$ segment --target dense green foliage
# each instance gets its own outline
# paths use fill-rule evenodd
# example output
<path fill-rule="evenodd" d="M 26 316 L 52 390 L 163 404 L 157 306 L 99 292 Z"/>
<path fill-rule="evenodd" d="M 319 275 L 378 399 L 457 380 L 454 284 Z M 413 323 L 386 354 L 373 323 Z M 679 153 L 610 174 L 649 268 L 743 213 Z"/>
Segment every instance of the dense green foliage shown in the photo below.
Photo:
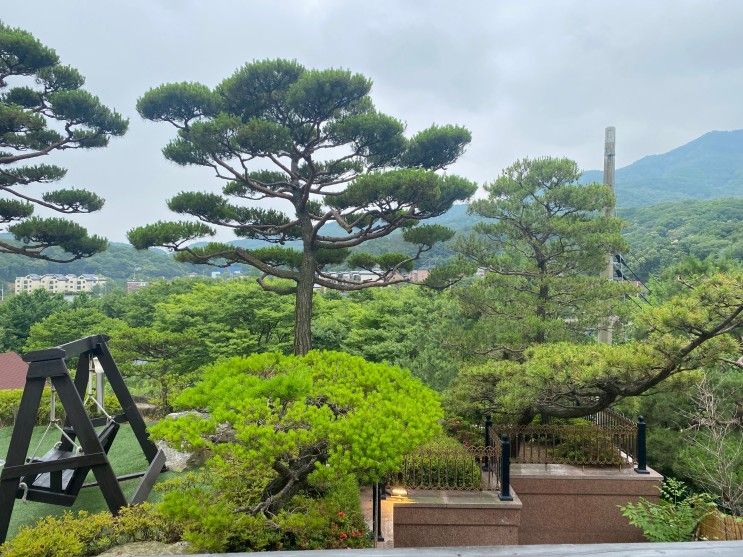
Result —
<path fill-rule="evenodd" d="M 340 353 L 315 351 L 304 357 L 293 357 L 270 353 L 226 360 L 206 368 L 196 386 L 183 392 L 176 401 L 177 407 L 204 410 L 209 414 L 208 419 L 192 415 L 161 422 L 154 427 L 153 434 L 179 446 L 216 451 L 222 458 L 245 458 L 251 456 L 255 466 L 283 468 L 299 464 L 293 461 L 301 453 L 308 451 L 314 454 L 305 476 L 315 470 L 315 463 L 326 465 L 338 473 L 352 473 L 362 481 L 378 480 L 397 466 L 404 452 L 439 432 L 440 408 L 435 394 L 401 368 L 367 362 L 361 358 Z M 209 442 L 208 436 L 225 424 L 234 429 L 230 443 Z M 301 481 L 305 479 L 290 477 L 287 481 Z"/>
<path fill-rule="evenodd" d="M 638 308 L 631 317 L 632 335 L 625 342 L 611 345 L 593 343 L 575 344 L 565 342 L 534 345 L 525 351 L 523 360 L 490 360 L 461 372 L 449 394 L 449 407 L 455 412 L 478 418 L 487 413 L 521 416 L 538 414 L 562 417 L 578 417 L 592 413 L 624 398 L 641 395 L 674 375 L 713 364 L 721 358 L 738 352 L 739 346 L 730 332 L 743 327 L 743 271 L 732 271 L 700 277 L 695 282 L 661 303 Z"/>
<path fill-rule="evenodd" d="M 220 357 L 245 356 L 257 352 L 290 350 L 292 341 L 292 304 L 290 298 L 264 291 L 251 280 L 234 280 L 227 281 L 195 283 L 189 291 L 160 300 L 155 309 L 152 324 L 156 329 L 182 333 L 193 339 L 199 339 L 205 352 L 200 361 L 214 360 Z"/>
<path fill-rule="evenodd" d="M 137 336 L 157 334 L 164 340 L 176 340 L 181 349 L 173 354 L 180 363 L 159 377 L 166 381 L 176 380 L 179 375 L 193 377 L 193 371 L 220 358 L 270 351 L 291 352 L 293 305 L 288 297 L 264 291 L 251 280 L 238 279 L 222 281 L 183 279 L 171 282 L 157 282 L 130 295 L 116 290 L 95 297 L 81 296 L 71 305 L 41 291 L 16 297 L 13 306 L 0 306 L 0 324 L 3 316 L 23 316 L 15 306 L 21 302 L 28 306 L 32 300 L 56 299 L 57 303 L 47 311 L 38 311 L 18 323 L 20 338 L 9 348 L 21 351 L 49 346 L 92 333 L 104 333 L 112 336 L 112 348 L 125 373 L 131 377 L 145 380 L 141 387 L 148 385 L 162 393 L 150 366 L 144 366 L 146 343 L 135 347 Z M 408 368 L 430 386 L 443 390 L 457 373 L 458 361 L 445 344 L 448 331 L 460 318 L 455 301 L 445 293 L 404 285 L 396 288 L 370 290 L 342 296 L 332 292 L 317 293 L 313 321 L 313 342 L 319 349 L 340 350 L 377 362 L 386 362 Z"/>
<path fill-rule="evenodd" d="M 446 342 L 452 326 L 459 323 L 460 314 L 456 302 L 451 296 L 411 286 L 355 293 L 348 297 L 334 297 L 330 294 L 319 297 L 313 324 L 313 342 L 317 348 L 339 350 L 359 355 L 370 361 L 387 362 L 407 368 L 429 385 L 437 389 L 444 389 L 458 372 L 458 357 L 447 348 Z"/>
<path fill-rule="evenodd" d="M 624 210 L 619 212 L 627 224 L 623 234 L 630 247 L 626 257 L 632 271 L 642 280 L 690 256 L 702 259 L 709 257 L 719 259 L 729 258 L 743 262 L 743 197 L 702 201 L 675 202 Z"/>
<path fill-rule="evenodd" d="M 61 189 L 37 194 L 29 192 L 28 186 L 56 182 L 65 177 L 66 169 L 50 164 L 25 165 L 29 160 L 44 157 L 54 151 L 106 147 L 111 136 L 121 136 L 127 131 L 128 121 L 102 104 L 97 97 L 82 89 L 84 78 L 75 68 L 61 64 L 55 51 L 44 45 L 28 32 L 0 23 L 0 195 L 0 231 L 12 233 L 13 240 L 0 239 L 0 253 L 12 253 L 39 259 L 69 261 L 90 256 L 106 249 L 107 243 L 104 238 L 89 235 L 85 229 L 74 221 L 62 218 L 45 218 L 33 216 L 36 205 L 63 214 L 95 212 L 102 208 L 104 200 L 91 191 L 78 188 Z M 62 249 L 62 254 L 49 251 L 54 245 Z"/>
<path fill-rule="evenodd" d="M 269 517 L 234 511 L 235 506 L 240 504 L 238 497 L 245 496 L 245 487 L 239 483 L 246 480 L 251 484 L 257 480 L 249 466 L 243 465 L 237 470 L 233 461 L 229 466 L 211 466 L 207 471 L 174 480 L 159 507 L 170 523 L 178 524 L 183 531 L 183 537 L 194 551 L 207 552 L 291 550 L 357 548 L 371 546 L 361 510 L 358 483 L 351 477 L 331 478 L 321 482 L 315 482 L 309 491 L 292 496 L 290 507 L 279 511 Z M 240 489 L 231 499 L 220 495 L 216 498 L 206 496 L 204 488 L 219 489 Z M 183 489 L 182 495 L 176 493 Z"/>
<path fill-rule="evenodd" d="M 485 219 L 475 226 L 475 232 L 459 241 L 456 247 L 463 257 L 485 270 L 484 278 L 457 292 L 465 313 L 470 319 L 470 329 L 462 340 L 465 351 L 497 358 L 519 358 L 525 349 L 534 344 L 563 341 L 583 341 L 605 316 L 616 314 L 621 294 L 628 290 L 620 283 L 610 281 L 601 275 L 609 254 L 623 251 L 625 245 L 620 234 L 621 221 L 602 214 L 602 209 L 613 204 L 611 189 L 599 184 L 582 185 L 577 182 L 580 174 L 576 163 L 567 159 L 519 160 L 504 171 L 496 181 L 486 186 L 488 197 L 474 202 L 470 209 Z"/>
<path fill-rule="evenodd" d="M 0 305 L 0 351 L 21 351 L 26 343 L 32 326 L 53 314 L 65 308 L 66 304 L 61 295 L 51 294 L 43 290 L 37 290 L 29 294 L 23 294 L 12 297 Z M 56 341 L 51 345 L 58 345 Z"/>
<path fill-rule="evenodd" d="M 407 139 L 402 121 L 376 111 L 369 96 L 371 80 L 343 69 L 309 70 L 292 60 L 267 60 L 248 63 L 213 89 L 197 83 L 170 83 L 149 90 L 137 103 L 138 112 L 146 119 L 171 123 L 177 130 L 177 137 L 162 150 L 165 157 L 179 164 L 209 167 L 225 182 L 221 194 L 184 191 L 167 202 L 170 210 L 195 217 L 199 221 L 161 222 L 129 231 L 129 239 L 136 248 L 163 246 L 178 252 L 181 260 L 196 263 L 227 264 L 241 261 L 256 268 L 263 276 L 289 280 L 289 285 L 259 281 L 266 290 L 295 294 L 294 353 L 305 354 L 311 347 L 312 290 L 315 284 L 337 290 L 358 290 L 405 281 L 399 272 L 410 267 L 420 254 L 452 236 L 440 228 L 418 224 L 446 212 L 454 202 L 465 200 L 476 191 L 476 185 L 460 177 L 436 173 L 458 160 L 470 139 L 470 133 L 460 126 L 432 126 Z M 400 229 L 407 229 L 402 238 L 418 247 L 413 257 L 387 254 L 383 257 L 357 255 L 348 260 L 349 249 Z M 229 227 L 238 237 L 263 240 L 276 246 L 249 249 L 218 243 L 189 247 L 190 241 L 216 234 L 211 225 Z M 378 279 L 360 283 L 327 274 L 325 266 L 345 262 L 373 269 Z M 289 212 L 245 206 L 243 201 L 267 198 L 279 199 L 292 206 Z M 344 231 L 338 235 L 329 235 L 324 225 L 334 220 Z M 244 162 L 254 159 L 270 168 L 249 171 Z M 301 251 L 284 245 L 287 241 L 301 241 Z"/>
<path fill-rule="evenodd" d="M 399 472 L 388 477 L 388 485 L 419 489 L 442 490 L 480 490 L 483 483 L 483 471 L 482 464 L 469 449 L 455 439 L 442 435 L 420 446 L 406 455 Z"/>
<path fill-rule="evenodd" d="M 200 382 L 183 392 L 176 401 L 177 407 L 202 411 L 162 421 L 152 428 L 153 435 L 175 446 L 209 455 L 204 467 L 179 480 L 164 497 L 163 511 L 185 525 L 186 537 L 198 549 L 216 551 L 281 548 L 291 524 L 309 530 L 314 519 L 321 522 L 313 536 L 335 527 L 327 521 L 334 515 L 317 510 L 316 505 L 329 505 L 331 510 L 348 513 L 351 500 L 358 504 L 358 482 L 378 481 L 399 466 L 405 453 L 438 433 L 441 414 L 436 395 L 403 370 L 340 353 L 314 351 L 303 357 L 283 356 L 273 353 L 229 359 L 204 369 Z M 301 548 L 321 547 L 329 542 L 322 533 L 321 540 L 303 542 Z M 345 546 L 353 540 L 347 535 L 339 541 Z M 333 502 L 340 489 L 342 502 Z M 355 530 L 363 528 L 358 519 Z"/>
<path fill-rule="evenodd" d="M 74 514 L 68 512 L 59 517 L 46 517 L 33 526 L 23 528 L 16 537 L 3 546 L 2 556 L 9 557 L 85 557 L 98 554 L 116 545 L 144 540 L 171 543 L 178 540 L 181 534 L 181 528 L 177 523 L 168 520 L 153 506 L 146 504 L 137 507 L 125 508 L 116 518 L 109 513 L 100 513 L 92 514 L 83 510 Z"/>
<path fill-rule="evenodd" d="M 648 432 L 648 451 L 652 458 L 653 467 L 665 475 L 681 479 L 698 491 L 708 491 L 721 508 L 734 514 L 743 513 L 743 433 L 740 429 L 741 394 L 743 390 L 743 376 L 734 360 L 728 359 L 703 369 L 677 377 L 660 385 L 648 396 L 626 401 L 625 411 L 644 415 L 651 426 Z"/>
<path fill-rule="evenodd" d="M 714 508 L 714 504 L 710 502 L 709 497 L 703 494 L 690 494 L 682 482 L 670 478 L 665 480 L 661 487 L 661 500 L 657 503 L 650 502 L 642 498 L 636 503 L 629 503 L 622 507 L 622 514 L 629 519 L 630 523 L 641 529 L 646 537 L 651 541 L 660 542 L 681 542 L 693 540 L 695 530 L 700 521 Z"/>

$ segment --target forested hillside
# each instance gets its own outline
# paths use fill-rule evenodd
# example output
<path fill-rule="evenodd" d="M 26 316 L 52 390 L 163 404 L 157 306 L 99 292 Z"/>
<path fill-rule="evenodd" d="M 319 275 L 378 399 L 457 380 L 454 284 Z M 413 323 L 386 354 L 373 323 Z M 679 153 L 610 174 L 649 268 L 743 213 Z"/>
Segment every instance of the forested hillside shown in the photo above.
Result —
<path fill-rule="evenodd" d="M 107 250 L 87 259 L 83 259 L 64 264 L 35 260 L 13 254 L 0 254 L 0 280 L 13 281 L 15 277 L 33 273 L 41 274 L 50 273 L 78 274 L 87 273 L 99 274 L 115 280 L 125 280 L 135 276 L 139 278 L 170 278 L 186 275 L 190 273 L 207 274 L 211 269 L 205 267 L 176 262 L 172 256 L 161 250 L 136 251 L 130 244 L 111 242 Z"/>
<path fill-rule="evenodd" d="M 644 279 L 651 273 L 668 266 L 687 256 L 694 256 L 701 259 L 711 256 L 726 257 L 743 261 L 743 197 L 700 201 L 688 201 L 658 204 L 653 206 L 626 209 L 619 212 L 628 224 L 623 232 L 631 248 L 626 258 L 635 272 Z"/>
<path fill-rule="evenodd" d="M 617 213 L 628 222 L 624 232 L 631 248 L 626 257 L 633 270 L 644 280 L 653 272 L 688 255 L 704 258 L 711 255 L 721 255 L 743 260 L 743 197 L 707 200 L 670 202 L 651 206 L 620 209 Z M 127 244 L 112 242 L 108 250 L 91 258 L 63 264 L 34 261 L 11 255 L 0 255 L 0 280 L 11 281 L 16 276 L 31 273 L 98 273 L 116 280 L 124 280 L 132 277 L 137 268 L 136 276 L 146 278 L 182 276 L 191 273 L 208 274 L 213 268 L 176 262 L 170 255 L 158 250 L 137 251 Z M 432 221 L 451 227 L 459 234 L 469 233 L 480 218 L 468 213 L 468 205 L 454 205 L 448 213 Z M 401 234 L 397 232 L 387 237 L 370 242 L 363 250 L 375 254 L 390 252 L 412 252 L 414 247 L 402 241 Z M 419 267 L 432 267 L 453 255 L 451 242 L 437 245 L 421 259 Z M 257 241 L 238 241 L 246 247 L 256 247 L 263 244 Z"/>
<path fill-rule="evenodd" d="M 726 132 L 713 131 L 667 153 L 645 157 L 617 171 L 616 186 L 619 215 L 629 221 L 625 233 L 631 247 L 628 259 L 637 273 L 644 278 L 655 270 L 680 257 L 691 254 L 700 257 L 723 253 L 741 257 L 740 245 L 743 241 L 740 222 L 743 222 L 743 129 Z M 19 275 L 30 273 L 98 273 L 117 280 L 129 279 L 138 267 L 137 276 L 148 278 L 161 277 L 170 278 L 190 273 L 207 274 L 211 269 L 200 266 L 177 263 L 170 255 L 158 250 L 137 252 L 127 244 L 112 242 L 108 250 L 93 257 L 64 265 L 33 260 L 5 254 L 0 255 L 0 280 L 8 281 Z M 478 218 L 468 213 L 468 204 L 459 204 L 430 222 L 453 228 L 459 234 L 471 231 Z M 414 247 L 403 242 L 398 231 L 388 236 L 367 243 L 362 250 L 374 254 L 393 252 L 414 253 Z M 452 256 L 451 242 L 438 244 L 417 263 L 419 267 L 431 267 Z M 251 249 L 264 246 L 263 242 L 256 240 L 236 240 L 234 244 Z M 601 171 L 586 171 L 581 181 L 602 181 Z M 328 233 L 341 234 L 341 229 L 334 222 L 327 225 Z M 294 247 L 292 242 L 286 242 L 287 247 Z"/>
<path fill-rule="evenodd" d="M 687 256 L 694 256 L 702 259 L 711 256 L 725 256 L 743 260 L 743 197 L 706 200 L 669 202 L 651 206 L 620 209 L 617 214 L 627 222 L 624 234 L 631 248 L 625 257 L 633 270 L 644 280 L 652 273 Z M 471 231 L 479 217 L 469 214 L 467 205 L 457 205 L 441 218 L 441 223 L 454 228 L 459 235 Z M 391 251 L 410 251 L 410 247 L 405 246 L 397 234 L 373 242 L 364 249 L 376 254 Z M 430 267 L 453 255 L 450 243 L 437 246 L 422 259 L 421 266 Z"/>

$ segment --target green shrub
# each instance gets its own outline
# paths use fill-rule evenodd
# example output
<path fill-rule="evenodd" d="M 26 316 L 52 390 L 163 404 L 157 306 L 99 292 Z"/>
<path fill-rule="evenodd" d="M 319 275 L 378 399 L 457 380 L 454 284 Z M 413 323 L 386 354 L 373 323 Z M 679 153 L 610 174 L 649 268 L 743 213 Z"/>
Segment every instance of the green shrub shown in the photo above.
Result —
<path fill-rule="evenodd" d="M 458 440 L 462 443 L 468 446 L 477 446 L 484 445 L 484 430 L 482 423 L 478 426 L 458 416 L 446 416 L 442 424 L 445 431 L 448 435 Z"/>
<path fill-rule="evenodd" d="M 399 468 L 405 453 L 439 433 L 441 412 L 437 394 L 404 369 L 336 352 L 313 351 L 302 357 L 268 353 L 221 361 L 204 369 L 200 382 L 183 392 L 175 402 L 181 408 L 203 411 L 161 421 L 151 429 L 153 437 L 167 440 L 172 446 L 203 452 L 207 458 L 204 466 L 171 482 L 161 504 L 168 517 L 184 526 L 184 537 L 197 550 L 209 552 L 332 547 L 357 547 L 366 544 L 359 507 L 358 484 L 382 480 L 388 473 Z"/>
<path fill-rule="evenodd" d="M 620 454 L 616 444 L 610 433 L 601 430 L 592 424 L 586 425 L 574 425 L 566 426 L 565 433 L 559 436 L 552 455 L 558 460 L 565 463 L 579 465 L 610 466 L 621 466 L 625 462 Z"/>
<path fill-rule="evenodd" d="M 482 467 L 475 454 L 453 438 L 442 436 L 419 447 L 406 456 L 399 471 L 388 479 L 388 483 L 409 488 L 432 489 L 450 489 L 475 490 L 480 489 L 482 482 Z"/>
<path fill-rule="evenodd" d="M 642 498 L 636 503 L 630 503 L 620 508 L 623 515 L 628 518 L 630 523 L 642 530 L 644 534 L 650 541 L 665 542 L 679 542 L 692 540 L 695 530 L 700 522 L 706 515 L 714 510 L 715 506 L 708 494 L 690 494 L 684 483 L 668 477 L 661 486 L 661 500 L 657 503 L 652 503 Z"/>
<path fill-rule="evenodd" d="M 16 413 L 17 413 L 23 391 L 22 389 L 0 390 L 0 427 L 5 427 L 12 426 L 14 422 Z M 48 388 L 44 390 L 39 408 L 37 412 L 37 424 L 41 424 L 48 420 L 50 404 L 50 394 L 52 392 Z M 57 405 L 57 409 L 61 412 L 61 405 Z"/>
<path fill-rule="evenodd" d="M 191 475 L 191 480 L 179 478 L 173 481 L 160 506 L 170 522 L 180 524 L 184 530 L 183 537 L 195 551 L 220 553 L 245 550 L 260 551 L 302 549 L 357 548 L 370 546 L 361 509 L 358 485 L 353 477 L 346 475 L 336 479 L 316 482 L 311 489 L 305 490 L 293 497 L 286 509 L 272 516 L 235 511 L 234 500 L 231 505 L 228 499 L 239 499 L 244 505 L 256 500 L 248 494 L 227 497 L 203 496 L 208 493 L 197 488 L 198 484 L 204 485 L 204 477 L 197 473 Z M 211 487 L 231 485 L 236 478 L 224 478 L 227 468 L 218 471 L 219 478 L 212 477 L 207 481 Z"/>
<path fill-rule="evenodd" d="M 175 523 L 169 521 L 152 505 L 146 503 L 136 507 L 124 508 L 117 518 L 106 512 L 93 514 L 83 511 L 74 514 L 68 512 L 58 517 L 47 517 L 39 521 L 34 525 L 21 528 L 17 536 L 2 546 L 1 553 L 3 557 L 82 557 L 96 555 L 116 545 L 138 541 L 157 541 L 168 543 L 176 542 L 181 536 L 180 527 Z"/>
<path fill-rule="evenodd" d="M 12 389 L 8 390 L 0 390 L 0 427 L 8 427 L 13 425 L 20 403 L 23 391 L 22 389 Z M 43 392 L 37 414 L 36 425 L 42 425 L 48 423 L 50 413 L 51 401 L 51 390 L 47 387 Z M 104 407 L 109 414 L 113 414 L 121 411 L 121 407 L 115 395 L 111 394 L 106 394 L 104 398 Z M 57 396 L 56 411 L 56 416 L 61 419 L 64 419 L 65 415 L 64 409 Z M 90 402 L 86 405 L 86 409 L 92 414 L 96 414 L 99 412 L 94 402 Z"/>

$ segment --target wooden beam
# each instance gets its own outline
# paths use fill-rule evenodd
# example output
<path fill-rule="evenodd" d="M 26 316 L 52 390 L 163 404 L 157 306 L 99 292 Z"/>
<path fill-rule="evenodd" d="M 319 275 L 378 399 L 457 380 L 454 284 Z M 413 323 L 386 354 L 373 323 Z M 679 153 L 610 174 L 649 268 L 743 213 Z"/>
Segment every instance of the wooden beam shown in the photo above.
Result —
<path fill-rule="evenodd" d="M 166 457 L 164 451 L 160 449 L 151 463 L 147 471 L 135 491 L 130 501 L 130 505 L 134 505 L 142 503 L 146 501 L 154 485 L 166 462 Z"/>
<path fill-rule="evenodd" d="M 7 468 L 24 464 L 29 447 L 46 379 L 42 378 L 27 379 L 20 403 L 7 453 L 4 473 Z M 19 478 L 0 479 L 0 543 L 5 541 L 18 487 L 20 482 Z"/>
<path fill-rule="evenodd" d="M 154 443 L 150 439 L 143 419 L 131 395 L 109 350 L 107 345 L 104 343 L 99 345 L 96 354 L 112 389 L 120 404 L 147 460 L 151 463 L 157 454 L 157 449 Z"/>
<path fill-rule="evenodd" d="M 106 455 L 102 452 L 91 454 L 84 454 L 72 457 L 62 458 L 55 460 L 32 462 L 25 464 L 14 466 L 5 466 L 0 474 L 0 479 L 19 478 L 26 475 L 38 475 L 44 473 L 62 470 L 81 468 L 107 462 Z"/>

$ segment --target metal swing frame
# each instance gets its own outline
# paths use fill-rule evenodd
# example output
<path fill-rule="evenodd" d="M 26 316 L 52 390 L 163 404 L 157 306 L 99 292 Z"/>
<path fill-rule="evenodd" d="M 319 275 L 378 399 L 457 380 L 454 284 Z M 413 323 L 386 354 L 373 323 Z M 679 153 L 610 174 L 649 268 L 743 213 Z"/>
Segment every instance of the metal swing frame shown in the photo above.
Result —
<path fill-rule="evenodd" d="M 16 498 L 71 507 L 83 487 L 99 486 L 111 512 L 116 515 L 122 506 L 144 502 L 165 464 L 165 456 L 148 437 L 145 423 L 128 390 L 107 345 L 108 337 L 104 335 L 94 335 L 52 348 L 31 352 L 22 356 L 29 366 L 22 396 L 4 466 L 0 475 L 0 544 L 5 540 Z M 66 413 L 59 442 L 41 458 L 27 458 L 30 443 L 43 391 L 48 379 Z M 147 471 L 116 477 L 107 455 L 121 423 L 128 422 L 149 464 Z M 90 365 L 93 357 L 98 359 L 113 392 L 121 405 L 122 412 L 114 416 L 107 415 L 91 418 L 86 411 L 84 403 L 88 386 Z M 126 500 L 118 482 L 138 477 L 142 478 L 131 500 Z M 74 379 L 70 375 L 64 360 L 78 356 Z M 93 472 L 96 482 L 83 484 L 89 471 Z M 101 427 L 101 432 L 96 432 L 95 427 Z"/>

